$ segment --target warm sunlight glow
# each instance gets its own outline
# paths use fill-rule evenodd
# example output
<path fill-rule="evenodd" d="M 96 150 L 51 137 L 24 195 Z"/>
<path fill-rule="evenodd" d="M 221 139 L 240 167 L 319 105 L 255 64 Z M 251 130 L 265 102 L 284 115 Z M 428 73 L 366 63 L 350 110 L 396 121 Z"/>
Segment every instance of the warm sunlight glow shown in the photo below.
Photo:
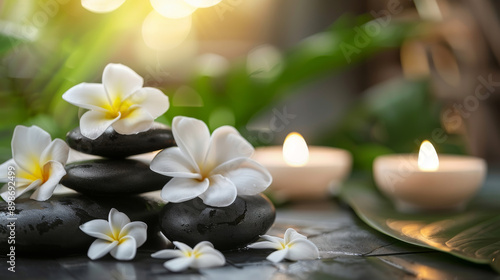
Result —
<path fill-rule="evenodd" d="M 439 161 L 437 153 L 435 149 L 431 143 L 429 141 L 425 140 L 426 141 L 423 141 L 420 147 L 418 158 L 418 166 L 420 170 L 425 171 L 434 171 L 438 169 L 439 165 Z"/>
<path fill-rule="evenodd" d="M 309 151 L 306 143 L 304 139 L 300 134 L 296 132 L 291 132 L 286 138 L 283 145 L 283 158 L 286 163 L 291 166 L 300 167 L 298 166 L 303 166 L 308 163 L 309 157 Z"/>
<path fill-rule="evenodd" d="M 115 10 L 121 6 L 125 1 L 126 0 L 110 0 L 106 1 L 98 0 L 82 0 L 82 6 L 86 9 L 92 12 L 97 13 L 107 13 Z"/>
<path fill-rule="evenodd" d="M 191 15 L 196 9 L 196 7 L 191 6 L 183 0 L 151 0 L 151 3 L 154 9 L 160 14 L 165 17 L 174 19 L 186 17 Z"/>
<path fill-rule="evenodd" d="M 177 19 L 172 19 L 164 17 L 154 11 L 152 11 L 143 22 L 142 31 L 143 38 L 147 46 L 156 50 L 168 50 L 176 47 L 182 43 L 188 36 L 192 28 L 191 16 Z"/>
<path fill-rule="evenodd" d="M 223 0 L 183 0 L 186 2 L 190 5 L 199 8 L 205 8 L 210 7 L 216 5 L 222 1 Z"/>

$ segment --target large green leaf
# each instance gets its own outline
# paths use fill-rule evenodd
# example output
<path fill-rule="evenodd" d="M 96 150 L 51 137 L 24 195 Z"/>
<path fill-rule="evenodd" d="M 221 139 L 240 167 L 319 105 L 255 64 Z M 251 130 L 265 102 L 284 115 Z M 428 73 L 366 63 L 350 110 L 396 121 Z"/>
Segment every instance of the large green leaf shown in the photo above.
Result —
<path fill-rule="evenodd" d="M 422 213 L 410 214 L 398 212 L 389 200 L 382 195 L 374 186 L 365 182 L 352 182 L 344 187 L 341 194 L 342 198 L 352 207 L 359 217 L 369 225 L 383 233 L 408 243 L 434 249 L 445 252 L 475 263 L 489 264 L 500 274 L 500 205 L 497 201 L 500 196 L 500 189 L 493 184 L 485 185 L 477 196 L 471 202 L 465 211 L 452 213 Z"/>

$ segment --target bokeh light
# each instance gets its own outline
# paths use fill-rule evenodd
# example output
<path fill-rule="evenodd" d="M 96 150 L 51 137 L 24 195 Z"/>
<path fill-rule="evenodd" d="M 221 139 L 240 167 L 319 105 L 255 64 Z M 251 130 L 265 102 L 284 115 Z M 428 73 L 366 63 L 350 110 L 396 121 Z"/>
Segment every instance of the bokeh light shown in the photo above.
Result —
<path fill-rule="evenodd" d="M 196 9 L 196 7 L 190 5 L 183 0 L 151 0 L 151 3 L 154 9 L 160 14 L 165 17 L 175 19 L 179 18 L 183 18 L 191 15 Z"/>
<path fill-rule="evenodd" d="M 97 13 L 105 13 L 113 11 L 120 7 L 125 1 L 126 0 L 82 0 L 82 6 L 86 9 L 92 12 Z"/>
<path fill-rule="evenodd" d="M 203 101 L 201 97 L 193 88 L 186 86 L 181 86 L 175 93 L 172 98 L 172 106 L 183 107 L 202 107 L 203 105 Z"/>
<path fill-rule="evenodd" d="M 282 56 L 279 50 L 274 47 L 270 45 L 262 45 L 253 49 L 248 53 L 247 60 L 247 71 L 249 75 L 253 78 L 266 79 L 272 78 L 279 74 L 282 70 Z"/>
<path fill-rule="evenodd" d="M 205 8 L 210 7 L 216 5 L 222 1 L 223 0 L 185 0 L 189 5 L 200 8 Z"/>
<path fill-rule="evenodd" d="M 220 55 L 211 53 L 207 53 L 198 57 L 195 62 L 196 71 L 201 75 L 206 76 L 216 77 L 224 75 L 228 71 L 229 67 L 229 61 L 224 57 Z"/>
<path fill-rule="evenodd" d="M 191 16 L 176 19 L 166 18 L 155 11 L 152 11 L 143 22 L 142 31 L 143 38 L 147 46 L 156 50 L 166 50 L 171 49 L 181 44 L 188 36 L 191 30 L 192 24 Z"/>

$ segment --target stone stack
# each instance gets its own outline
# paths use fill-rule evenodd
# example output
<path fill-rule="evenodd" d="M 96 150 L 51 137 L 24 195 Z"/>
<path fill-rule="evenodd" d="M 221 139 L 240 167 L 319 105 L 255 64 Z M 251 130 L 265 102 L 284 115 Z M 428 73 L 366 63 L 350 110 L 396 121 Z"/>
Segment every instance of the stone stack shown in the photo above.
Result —
<path fill-rule="evenodd" d="M 169 203 L 164 206 L 160 214 L 160 228 L 164 235 L 170 240 L 180 241 L 194 247 L 198 242 L 209 241 L 219 250 L 231 250 L 245 247 L 246 245 L 255 241 L 262 235 L 266 233 L 274 223 L 275 217 L 275 208 L 269 199 L 261 194 L 251 196 L 243 195 L 237 197 L 235 201 L 230 205 L 226 207 L 214 207 L 205 205 L 201 199 L 197 198 L 181 203 Z"/>
<path fill-rule="evenodd" d="M 61 184 L 79 193 L 55 194 L 47 201 L 38 201 L 30 199 L 28 194 L 15 199 L 16 208 L 12 216 L 5 203 L 0 204 L 0 254 L 8 254 L 11 244 L 8 240 L 11 229 L 6 226 L 13 224 L 15 228 L 15 246 L 16 254 L 33 256 L 62 255 L 72 253 L 84 254 L 95 239 L 82 232 L 78 226 L 95 219 L 106 219 L 112 207 L 126 214 L 133 221 L 142 221 L 148 224 L 148 236 L 158 233 L 158 216 L 165 203 L 158 198 L 138 194 L 160 189 L 171 179 L 151 171 L 148 162 L 126 158 L 133 155 L 159 150 L 175 145 L 171 129 L 156 123 L 150 130 L 132 135 L 120 135 L 110 129 L 98 138 L 94 140 L 83 137 L 78 127 L 67 134 L 67 141 L 70 147 L 83 153 L 102 156 L 102 159 L 70 163 L 66 167 L 67 175 L 61 180 Z"/>
<path fill-rule="evenodd" d="M 120 135 L 110 128 L 95 140 L 88 139 L 82 135 L 78 127 L 67 134 L 67 142 L 71 148 L 83 153 L 104 157 L 104 159 L 90 160 L 71 163 L 66 166 L 67 173 L 60 183 L 65 186 L 78 192 L 94 196 L 121 196 L 142 193 L 161 189 L 168 182 L 170 178 L 151 171 L 148 162 L 132 159 L 127 159 L 127 157 L 175 146 L 175 142 L 171 130 L 156 122 L 150 130 L 132 135 Z"/>

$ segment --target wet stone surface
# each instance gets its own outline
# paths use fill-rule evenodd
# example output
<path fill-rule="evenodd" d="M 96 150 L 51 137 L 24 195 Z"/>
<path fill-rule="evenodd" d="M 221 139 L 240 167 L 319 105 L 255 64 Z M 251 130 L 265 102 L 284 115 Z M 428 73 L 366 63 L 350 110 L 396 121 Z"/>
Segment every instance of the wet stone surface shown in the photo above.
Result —
<path fill-rule="evenodd" d="M 164 259 L 152 259 L 151 254 L 159 250 L 173 247 L 171 243 L 151 244 L 152 235 L 145 245 L 139 248 L 136 258 L 131 262 L 117 261 L 108 255 L 96 261 L 91 261 L 86 255 L 86 251 L 77 255 L 48 257 L 44 255 L 37 257 L 32 255 L 28 257 L 18 256 L 15 273 L 9 272 L 6 265 L 0 271 L 0 279 L 38 279 L 42 277 L 49 279 L 167 279 L 189 280 L 194 279 L 236 279 L 240 280 L 277 279 L 289 280 L 306 279 L 318 280 L 327 279 L 406 279 L 410 280 L 425 279 L 439 280 L 444 279 L 497 279 L 498 275 L 487 265 L 479 265 L 464 261 L 448 254 L 410 245 L 384 235 L 372 229 L 357 218 L 349 209 L 336 207 L 333 203 L 329 207 L 321 208 L 321 202 L 310 205 L 300 205 L 285 209 L 278 209 L 275 223 L 267 234 L 281 237 L 287 228 L 292 227 L 304 234 L 319 247 L 321 259 L 293 262 L 286 261 L 276 264 L 267 261 L 266 257 L 273 250 L 241 250 L 223 251 L 227 261 L 226 266 L 202 270 L 189 269 L 183 272 L 170 272 L 163 267 Z M 0 255 L 0 261 L 5 261 L 7 257 Z"/>
<path fill-rule="evenodd" d="M 108 199 L 91 198 L 81 194 L 53 195 L 48 201 L 39 201 L 33 200 L 28 197 L 22 197 L 15 200 L 16 206 L 13 217 L 10 215 L 5 202 L 0 202 L 0 254 L 5 256 L 10 248 L 8 240 L 11 231 L 8 225 L 12 222 L 15 226 L 15 251 L 18 256 L 56 256 L 60 257 L 70 253 L 78 253 L 86 256 L 86 252 L 95 238 L 88 236 L 79 229 L 80 225 L 94 219 L 103 219 L 107 220 L 110 209 L 114 208 L 128 215 L 131 221 L 142 221 L 148 224 L 148 235 L 157 233 L 158 228 L 157 217 L 163 205 L 161 201 L 146 197 L 136 196 Z"/>
<path fill-rule="evenodd" d="M 140 161 L 127 159 L 98 159 L 71 163 L 66 166 L 67 173 L 61 181 L 63 185 L 78 192 L 94 196 L 126 195 L 142 193 L 161 189 L 171 178 L 151 171 L 148 164 Z"/>
<path fill-rule="evenodd" d="M 234 203 L 226 207 L 213 207 L 207 206 L 198 198 L 181 203 L 168 203 L 163 209 L 160 215 L 160 224 L 162 231 L 167 238 L 172 241 L 180 241 L 192 246 L 202 241 L 211 241 L 217 249 L 224 250 L 240 248 L 258 239 L 260 235 L 265 234 L 272 225 L 275 219 L 275 209 L 271 202 L 263 195 L 256 195 L 254 196 L 239 196 Z"/>
<path fill-rule="evenodd" d="M 85 137 L 81 134 L 79 126 L 69 132 L 66 137 L 66 141 L 70 147 L 83 153 L 101 156 L 111 158 L 124 158 L 133 155 L 156 151 L 176 145 L 170 128 L 162 124 L 155 123 L 151 129 L 147 131 L 130 135 L 122 135 L 115 132 L 111 127 L 107 130 L 101 136 L 94 140 Z"/>

